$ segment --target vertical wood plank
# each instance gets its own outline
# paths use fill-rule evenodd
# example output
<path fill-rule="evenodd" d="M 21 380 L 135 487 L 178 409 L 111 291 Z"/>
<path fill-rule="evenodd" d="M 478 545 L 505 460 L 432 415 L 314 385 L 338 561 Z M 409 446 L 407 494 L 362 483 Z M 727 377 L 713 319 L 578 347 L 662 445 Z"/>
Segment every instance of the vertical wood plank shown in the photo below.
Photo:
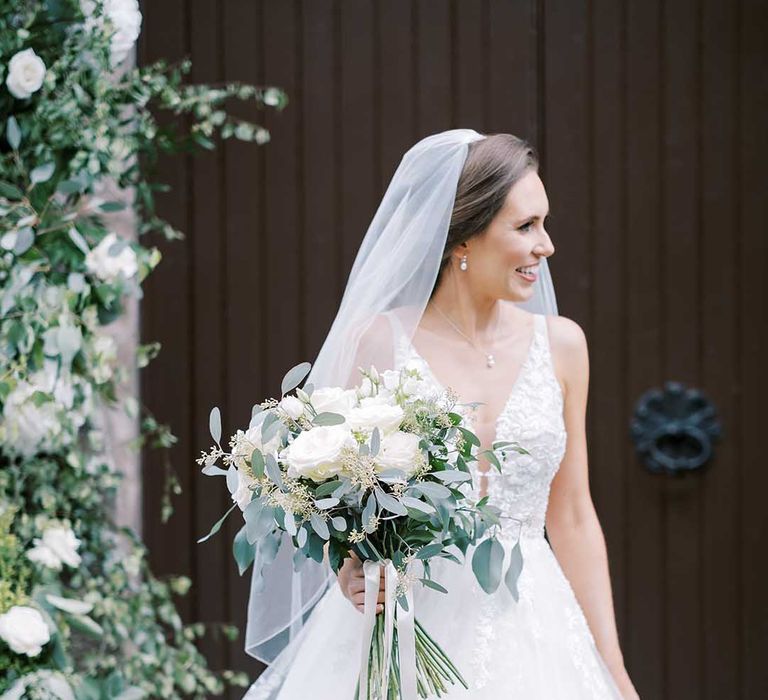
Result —
<path fill-rule="evenodd" d="M 743 449 L 741 463 L 741 526 L 743 599 L 741 624 L 743 632 L 742 646 L 744 682 L 743 697 L 747 700 L 756 700 L 768 696 L 768 606 L 765 601 L 766 564 L 765 553 L 768 540 L 768 509 L 765 504 L 766 479 L 763 418 L 768 384 L 768 326 L 764 307 L 768 298 L 768 237 L 768 205 L 764 196 L 765 164 L 768 159 L 768 139 L 765 128 L 768 111 L 768 87 L 765 70 L 765 37 L 768 30 L 768 9 L 764 3 L 753 0 L 741 0 L 739 113 L 740 123 L 740 158 L 738 180 L 742 200 L 738 229 L 740 233 L 741 355 L 742 360 L 740 384 L 742 388 L 739 441 Z"/>
<path fill-rule="evenodd" d="M 223 290 L 225 236 L 222 230 L 221 150 L 197 154 L 191 161 L 188 236 L 185 246 L 191 254 L 189 273 L 191 290 L 190 298 L 192 367 L 190 380 L 192 389 L 190 443 L 187 447 L 191 453 L 210 444 L 208 418 L 209 408 L 226 400 L 227 370 L 223 345 L 226 335 L 221 312 L 227 303 Z M 228 620 L 227 589 L 222 590 L 222 578 L 216 575 L 232 565 L 224 538 L 218 538 L 192 547 L 193 586 L 190 592 L 195 608 L 194 620 L 220 623 Z M 190 51 L 195 57 L 191 79 L 195 82 L 218 82 L 222 80 L 219 18 L 216 5 L 202 0 L 192 0 L 189 5 Z M 183 471 L 191 473 L 189 498 L 192 502 L 194 531 L 203 536 L 229 507 L 226 489 L 211 489 L 192 460 Z M 201 642 L 201 650 L 214 668 L 225 667 L 226 647 L 208 634 Z"/>
<path fill-rule="evenodd" d="M 381 167 L 376 189 L 383 194 L 405 152 L 419 140 L 416 128 L 416 112 L 414 107 L 417 85 L 417 77 L 413 70 L 416 52 L 413 42 L 414 14 L 412 0 L 387 0 L 377 4 L 380 56 L 378 61 L 379 71 L 379 107 L 381 115 L 377 137 L 381 153 L 380 161 Z"/>
<path fill-rule="evenodd" d="M 265 310 L 266 336 L 260 340 L 266 344 L 264 366 L 267 395 L 279 398 L 280 382 L 286 371 L 300 361 L 299 350 L 302 339 L 302 325 L 298 322 L 301 310 L 301 270 L 296 271 L 296 262 L 302 260 L 302 250 L 299 158 L 297 148 L 302 101 L 297 72 L 299 29 L 296 23 L 296 1 L 264 0 L 262 22 L 269 30 L 264 33 L 264 70 L 269 82 L 281 86 L 289 95 L 289 105 L 281 112 L 269 111 L 265 113 L 265 123 L 272 135 L 270 147 L 265 150 L 264 195 L 262 206 L 264 211 L 265 233 L 262 253 L 269 262 L 264 272 L 267 289 L 280 290 L 279 294 L 269 294 L 262 300 Z"/>
<path fill-rule="evenodd" d="M 538 146 L 539 133 L 537 120 L 538 104 L 538 74 L 535 0 L 524 2 L 509 2 L 505 0 L 489 0 L 489 32 L 487 48 L 488 58 L 488 103 L 487 128 L 490 133 L 512 133 Z"/>
<path fill-rule="evenodd" d="M 421 137 L 454 127 L 452 93 L 454 84 L 451 57 L 452 43 L 452 33 L 451 5 L 448 0 L 414 0 L 417 9 L 415 31 L 418 50 L 417 62 L 418 84 L 417 102 L 418 106 L 417 129 Z"/>
<path fill-rule="evenodd" d="M 341 81 L 340 125 L 343 136 L 341 147 L 341 203 L 340 218 L 342 265 L 345 282 L 360 244 L 375 212 L 380 193 L 376 190 L 378 153 L 374 127 L 374 97 L 375 87 L 373 38 L 374 30 L 373 0 L 362 0 L 356 3 L 340 3 Z"/>
<path fill-rule="evenodd" d="M 452 45 L 452 57 L 456 70 L 454 90 L 455 114 L 452 124 L 457 128 L 473 128 L 483 133 L 487 119 L 487 107 L 486 103 L 488 92 L 487 50 L 488 46 L 487 31 L 487 0 L 483 0 L 472 3 L 457 2 L 455 6 L 455 33 Z"/>
<path fill-rule="evenodd" d="M 737 143 L 737 7 L 711 0 L 702 3 L 701 69 L 702 79 L 699 107 L 701 124 L 700 145 L 701 210 L 701 337 L 703 342 L 701 384 L 715 405 L 723 428 L 722 439 L 716 444 L 714 457 L 702 479 L 701 541 L 704 554 L 701 559 L 702 612 L 700 641 L 703 647 L 703 697 L 707 700 L 742 697 L 739 689 L 741 573 L 738 486 L 740 453 L 738 441 L 739 345 L 739 253 Z M 729 241 L 723 246 L 724 234 Z"/>
<path fill-rule="evenodd" d="M 251 407 L 268 393 L 265 375 L 265 350 L 268 336 L 265 307 L 268 291 L 266 272 L 269 265 L 265 246 L 264 165 L 266 152 L 274 146 L 273 142 L 261 146 L 230 140 L 223 145 L 222 176 L 224 180 L 224 215 L 222 235 L 226 238 L 225 255 L 226 272 L 223 293 L 226 306 L 220 311 L 225 339 L 227 390 L 222 412 L 224 433 L 228 435 L 248 424 Z M 260 85 L 277 83 L 264 77 L 262 0 L 235 0 L 221 4 L 224 40 L 222 44 L 224 69 L 227 79 Z M 232 667 L 245 670 L 253 677 L 261 666 L 243 651 L 250 571 L 240 578 L 231 553 L 231 542 L 240 525 L 236 518 L 229 518 L 218 537 L 227 554 L 226 563 L 221 572 L 222 583 L 227 589 L 229 620 L 240 628 L 240 637 L 228 645 L 229 662 Z M 264 125 L 264 113 L 253 103 L 233 102 L 230 108 L 236 116 Z M 233 690 L 229 697 L 241 697 Z"/>
<path fill-rule="evenodd" d="M 698 210 L 699 182 L 697 93 L 699 80 L 698 52 L 698 8 L 696 0 L 680 0 L 663 6 L 662 27 L 662 159 L 661 218 L 662 242 L 658 264 L 663 292 L 663 380 L 673 379 L 699 388 L 699 225 Z M 681 479 L 664 478 L 666 519 L 666 602 L 667 674 L 665 690 L 669 697 L 700 696 L 702 667 L 699 653 L 701 630 L 699 613 L 701 541 L 700 536 L 700 474 L 693 474 Z"/>
<path fill-rule="evenodd" d="M 188 543 L 194 528 L 191 476 L 190 429 L 192 401 L 190 379 L 192 360 L 190 351 L 191 323 L 189 266 L 193 254 L 186 240 L 166 242 L 160 235 L 150 243 L 158 245 L 164 261 L 145 282 L 144 298 L 164 301 L 151 307 L 145 303 L 142 308 L 141 339 L 143 343 L 157 341 L 162 345 L 161 353 L 141 372 L 141 399 L 161 424 L 167 424 L 179 440 L 169 451 L 146 449 L 142 454 L 144 493 L 143 529 L 145 533 L 162 532 L 162 537 L 150 537 L 149 562 L 156 572 L 191 575 L 193 566 L 192 546 L 176 546 L 178 542 Z M 160 5 L 151 3 L 146 9 L 142 56 L 146 62 L 163 58 L 169 61 L 181 59 L 188 51 L 187 23 L 187 7 L 184 0 L 171 0 Z M 156 180 L 170 184 L 171 191 L 157 198 L 157 213 L 185 232 L 189 226 L 189 164 L 187 156 L 180 155 L 160 160 Z M 164 462 L 170 460 L 185 496 L 173 499 L 175 513 L 168 523 L 161 523 L 161 502 L 165 475 Z M 190 620 L 193 612 L 192 596 L 178 599 L 178 608 L 184 619 Z M 162 114 L 161 123 L 167 123 L 171 116 Z M 177 391 L 167 391 L 168 386 L 178 387 Z"/>
<path fill-rule="evenodd" d="M 627 211 L 626 232 L 627 306 L 628 386 L 631 409 L 644 392 L 658 385 L 662 377 L 659 349 L 662 345 L 662 299 L 658 264 L 662 251 L 660 216 L 660 179 L 661 175 L 659 118 L 660 102 L 660 10 L 658 2 L 628 0 L 626 23 L 627 74 L 625 87 L 627 143 Z M 627 575 L 632 583 L 627 604 L 631 624 L 627 641 L 636 676 L 636 686 L 641 697 L 663 698 L 664 694 L 666 649 L 665 644 L 664 609 L 666 532 L 660 494 L 660 480 L 646 471 L 628 440 L 627 444 L 628 486 L 628 546 Z"/>
<path fill-rule="evenodd" d="M 580 324 L 589 338 L 591 329 L 590 306 L 590 279 L 591 241 L 590 183 L 591 169 L 589 143 L 589 87 L 587 45 L 587 15 L 585 2 L 544 4 L 545 33 L 542 37 L 546 69 L 543 98 L 548 119 L 542 168 L 542 176 L 549 196 L 552 219 L 549 229 L 556 251 L 550 259 L 553 277 L 559 288 L 568 291 L 558 300 L 559 314 L 572 318 Z"/>
<path fill-rule="evenodd" d="M 372 204 L 372 214 L 383 196 L 403 156 L 423 135 L 417 132 L 417 113 L 418 77 L 415 67 L 417 59 L 417 48 L 415 44 L 415 7 L 412 0 L 380 0 L 376 6 L 376 29 L 379 35 L 376 44 L 378 48 L 376 60 L 379 98 L 377 103 L 381 118 L 377 122 L 377 131 L 379 171 L 375 187 L 376 199 Z"/>
<path fill-rule="evenodd" d="M 306 239 L 302 264 L 304 282 L 302 300 L 305 341 L 301 357 L 310 362 L 314 360 L 329 329 L 340 300 L 337 291 L 341 284 L 342 273 L 338 251 L 341 246 L 337 200 L 332 189 L 339 176 L 337 157 L 341 135 L 337 127 L 340 117 L 336 96 L 339 76 L 335 73 L 335 64 L 338 48 L 334 43 L 334 3 L 330 0 L 320 0 L 303 4 L 303 43 L 302 68 L 303 116 L 302 120 L 303 204 L 304 219 L 302 223 Z"/>
<path fill-rule="evenodd" d="M 625 226 L 626 214 L 624 161 L 626 157 L 626 135 L 624 106 L 622 90 L 625 77 L 623 33 L 623 6 L 613 0 L 595 0 L 591 15 L 590 71 L 592 114 L 591 120 L 593 177 L 592 198 L 594 244 L 591 271 L 593 293 L 591 315 L 594 320 L 590 337 L 590 377 L 589 410 L 593 418 L 593 428 L 589 435 L 590 469 L 601 477 L 594 479 L 591 490 L 600 518 L 606 542 L 619 638 L 625 654 L 625 663 L 632 676 L 632 660 L 624 650 L 629 627 L 626 596 L 630 582 L 627 572 L 625 539 L 627 520 L 625 497 L 629 470 L 636 466 L 626 460 L 627 429 L 630 411 L 626 377 L 626 288 L 627 271 Z"/>

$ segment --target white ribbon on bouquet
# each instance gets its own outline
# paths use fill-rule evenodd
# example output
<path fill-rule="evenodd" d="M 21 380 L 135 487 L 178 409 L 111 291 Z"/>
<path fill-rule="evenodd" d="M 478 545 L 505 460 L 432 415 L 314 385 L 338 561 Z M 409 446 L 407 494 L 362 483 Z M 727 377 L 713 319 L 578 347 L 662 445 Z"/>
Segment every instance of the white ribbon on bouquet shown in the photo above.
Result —
<path fill-rule="evenodd" d="M 363 566 L 365 581 L 363 630 L 360 665 L 358 700 L 368 700 L 369 666 L 369 656 L 375 623 L 381 568 L 384 567 L 385 591 L 384 665 L 382 670 L 380 698 L 386 700 L 392 659 L 391 655 L 394 626 L 397 625 L 398 641 L 398 661 L 400 672 L 402 700 L 418 700 L 417 687 L 414 604 L 412 592 L 409 587 L 405 594 L 407 611 L 394 596 L 397 583 L 397 571 L 391 560 L 387 559 L 383 562 L 364 561 Z"/>

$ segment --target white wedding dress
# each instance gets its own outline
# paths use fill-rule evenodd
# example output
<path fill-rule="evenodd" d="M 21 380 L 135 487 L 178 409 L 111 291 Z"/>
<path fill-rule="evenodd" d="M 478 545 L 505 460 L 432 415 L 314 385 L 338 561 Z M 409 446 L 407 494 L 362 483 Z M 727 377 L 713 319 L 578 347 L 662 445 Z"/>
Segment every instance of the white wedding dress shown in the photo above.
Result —
<path fill-rule="evenodd" d="M 481 700 L 619 700 L 622 696 L 595 645 L 594 639 L 571 587 L 544 536 L 544 523 L 551 483 L 565 451 L 566 435 L 563 417 L 563 397 L 551 360 L 546 317 L 536 314 L 534 333 L 527 355 L 496 424 L 496 440 L 517 441 L 532 454 L 507 453 L 502 474 L 494 470 L 487 474 L 488 496 L 505 514 L 519 519 L 523 525 L 501 536 L 505 551 L 504 571 L 519 535 L 524 564 L 518 580 L 519 598 L 516 602 L 503 582 L 492 596 L 481 590 L 470 567 L 472 547 L 463 566 L 444 559 L 432 559 L 432 577 L 450 591 L 445 594 L 414 584 L 414 600 L 416 617 L 446 652 L 469 684 L 469 691 L 459 685 L 449 687 L 447 698 Z M 353 700 L 358 675 L 363 617 L 343 595 L 335 582 L 320 600 L 303 629 L 245 694 L 246 700 Z M 399 363 L 417 367 L 438 392 L 442 389 L 425 361 L 407 341 L 398 349 Z M 479 486 L 479 475 L 475 473 L 474 484 Z"/>

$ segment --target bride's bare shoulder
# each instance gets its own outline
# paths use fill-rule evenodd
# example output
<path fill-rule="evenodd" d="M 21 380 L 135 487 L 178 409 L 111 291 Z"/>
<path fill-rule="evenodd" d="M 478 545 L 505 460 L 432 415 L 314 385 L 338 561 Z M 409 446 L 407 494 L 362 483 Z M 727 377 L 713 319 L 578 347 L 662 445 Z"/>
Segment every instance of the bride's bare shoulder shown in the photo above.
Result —
<path fill-rule="evenodd" d="M 558 315 L 546 315 L 550 349 L 556 374 L 565 391 L 569 388 L 585 385 L 588 380 L 589 368 L 588 346 L 586 336 L 581 326 L 575 321 L 567 317 Z"/>

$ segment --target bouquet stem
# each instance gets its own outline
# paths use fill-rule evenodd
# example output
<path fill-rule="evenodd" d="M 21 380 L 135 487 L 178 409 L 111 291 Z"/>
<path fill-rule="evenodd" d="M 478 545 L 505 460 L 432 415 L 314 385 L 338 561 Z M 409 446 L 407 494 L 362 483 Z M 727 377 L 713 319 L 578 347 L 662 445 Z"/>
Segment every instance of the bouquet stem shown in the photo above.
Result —
<path fill-rule="evenodd" d="M 415 620 L 417 688 L 420 698 L 440 697 L 447 692 L 447 686 L 459 683 L 467 690 L 469 686 L 446 654 L 417 620 Z M 385 662 L 385 613 L 380 613 L 376 617 L 369 657 L 368 687 L 366 696 L 367 700 L 401 700 L 399 659 L 397 629 L 393 630 L 391 661 L 385 698 L 381 694 L 383 669 Z M 359 681 L 355 693 L 355 698 L 359 698 Z"/>

